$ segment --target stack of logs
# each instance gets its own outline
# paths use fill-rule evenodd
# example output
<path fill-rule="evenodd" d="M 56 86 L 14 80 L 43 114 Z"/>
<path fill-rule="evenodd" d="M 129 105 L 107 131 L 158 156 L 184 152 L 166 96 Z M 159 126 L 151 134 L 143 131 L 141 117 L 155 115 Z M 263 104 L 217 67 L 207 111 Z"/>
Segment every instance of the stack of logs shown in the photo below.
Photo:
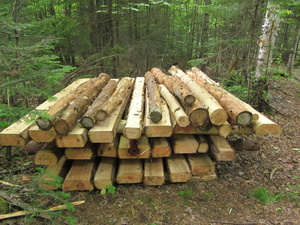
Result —
<path fill-rule="evenodd" d="M 37 149 L 33 159 L 34 164 L 47 166 L 45 171 L 53 171 L 43 176 L 40 183 L 42 187 L 49 189 L 57 189 L 52 183 L 54 178 L 53 174 L 58 175 L 64 178 L 62 186 L 63 191 L 103 189 L 112 184 L 141 183 L 148 185 L 161 185 L 167 181 L 176 182 L 186 182 L 190 180 L 205 181 L 216 179 L 215 161 L 234 161 L 236 157 L 236 150 L 241 150 L 241 146 L 233 148 L 225 137 L 231 134 L 281 134 L 281 128 L 276 124 L 247 104 L 225 90 L 218 84 L 197 68 L 184 72 L 177 67 L 173 66 L 169 69 L 171 76 L 164 74 L 159 68 L 153 68 L 142 77 L 133 78 L 111 79 L 109 75 L 102 73 L 97 78 L 89 79 L 79 79 L 55 95 L 55 101 L 46 101 L 35 109 L 44 112 L 48 115 L 36 119 L 35 123 L 31 124 L 26 123 L 26 116 L 0 133 L 0 146 L 24 146 L 25 151 Z"/>

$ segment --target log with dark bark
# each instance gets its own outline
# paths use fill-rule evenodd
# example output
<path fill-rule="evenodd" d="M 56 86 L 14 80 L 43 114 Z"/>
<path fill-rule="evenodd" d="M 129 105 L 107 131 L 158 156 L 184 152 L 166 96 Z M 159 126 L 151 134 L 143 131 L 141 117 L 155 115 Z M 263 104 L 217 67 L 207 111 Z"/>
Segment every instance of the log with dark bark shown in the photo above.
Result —
<path fill-rule="evenodd" d="M 196 99 L 192 93 L 186 85 L 177 77 L 173 76 L 169 76 L 163 73 L 160 69 L 156 68 L 152 68 L 151 71 L 153 74 L 157 82 L 166 86 L 169 91 L 178 98 L 180 102 L 186 104 L 190 105 L 194 103 Z"/>
<path fill-rule="evenodd" d="M 145 73 L 146 90 L 147 96 L 149 100 L 148 105 L 149 103 L 149 111 L 145 113 L 147 114 L 149 119 L 151 119 L 154 123 L 158 123 L 162 118 L 161 104 L 160 93 L 154 78 L 154 75 L 152 74 L 153 73 L 149 71 Z"/>
<path fill-rule="evenodd" d="M 124 98 L 127 94 L 127 93 L 132 91 L 131 84 L 132 86 L 132 79 L 128 77 L 124 77 L 119 83 L 115 91 L 110 97 L 101 107 L 99 111 L 97 112 L 96 117 L 97 120 L 102 121 L 110 114 L 123 102 Z"/>
<path fill-rule="evenodd" d="M 252 113 L 237 101 L 227 94 L 227 92 L 220 88 L 213 85 L 204 78 L 195 73 L 191 71 L 186 71 L 187 76 L 188 75 L 207 90 L 220 104 L 226 111 L 227 113 L 230 117 L 233 122 L 243 126 L 249 125 L 251 123 L 252 119 Z"/>
<path fill-rule="evenodd" d="M 102 89 L 108 82 L 110 80 L 110 76 L 104 73 L 101 73 L 97 79 L 96 79 L 92 82 L 91 83 L 88 88 L 83 91 L 73 102 L 72 101 L 66 110 L 65 110 L 61 116 L 59 116 L 55 122 L 54 127 L 56 131 L 59 135 L 65 135 L 69 133 L 73 128 L 76 124 L 77 120 L 84 114 L 87 108 L 92 102 Z"/>
<path fill-rule="evenodd" d="M 80 121 L 81 125 L 85 128 L 90 129 L 95 125 L 97 120 L 96 117 L 97 114 L 101 107 L 110 97 L 115 91 L 117 87 L 117 80 L 110 80 L 102 90 L 98 96 L 94 101 L 93 103 L 88 109 L 83 116 Z"/>

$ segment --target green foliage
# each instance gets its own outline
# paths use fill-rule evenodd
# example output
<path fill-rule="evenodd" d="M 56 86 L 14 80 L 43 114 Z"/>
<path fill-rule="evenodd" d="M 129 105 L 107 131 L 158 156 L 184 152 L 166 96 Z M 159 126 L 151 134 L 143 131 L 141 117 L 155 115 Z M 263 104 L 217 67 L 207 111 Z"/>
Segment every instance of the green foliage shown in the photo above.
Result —
<path fill-rule="evenodd" d="M 192 191 L 187 189 L 183 191 L 181 191 L 180 190 L 179 195 L 185 197 L 190 197 L 194 195 Z"/>
<path fill-rule="evenodd" d="M 114 195 L 116 191 L 116 187 L 113 185 L 108 185 L 106 188 L 101 190 L 101 194 L 104 195 L 108 193 Z"/>
<path fill-rule="evenodd" d="M 265 187 L 260 187 L 256 189 L 251 191 L 250 194 L 250 196 L 263 203 L 273 203 L 279 201 L 283 196 L 283 194 L 281 193 L 273 194 L 268 191 Z"/>

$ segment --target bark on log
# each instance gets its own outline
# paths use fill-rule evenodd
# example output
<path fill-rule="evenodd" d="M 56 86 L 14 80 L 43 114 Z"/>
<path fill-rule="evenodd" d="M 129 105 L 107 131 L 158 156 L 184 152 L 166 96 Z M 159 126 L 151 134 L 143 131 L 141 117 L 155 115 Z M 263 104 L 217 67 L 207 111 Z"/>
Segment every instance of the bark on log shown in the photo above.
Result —
<path fill-rule="evenodd" d="M 181 106 L 176 99 L 169 91 L 164 85 L 160 84 L 159 86 L 159 90 L 161 95 L 167 103 L 170 109 L 170 110 L 179 126 L 184 127 L 188 126 L 190 124 L 190 120 L 189 118 Z"/>
<path fill-rule="evenodd" d="M 96 117 L 96 116 L 98 112 L 101 108 L 104 103 L 108 100 L 115 91 L 118 83 L 117 80 L 110 80 L 102 90 L 98 96 L 94 101 L 90 107 L 88 109 L 83 116 L 80 121 L 81 125 L 85 128 L 90 129 L 95 125 L 97 120 Z"/>
<path fill-rule="evenodd" d="M 59 135 L 65 135 L 69 133 L 76 124 L 77 120 L 83 115 L 87 108 L 95 98 L 100 92 L 105 85 L 107 84 L 110 79 L 109 75 L 105 74 L 106 73 L 101 73 L 98 78 L 93 81 L 88 88 L 83 91 L 73 102 L 72 101 L 66 110 L 65 110 L 61 116 L 59 116 L 55 122 L 54 127 L 56 131 Z"/>
<path fill-rule="evenodd" d="M 163 73 L 160 69 L 156 68 L 152 68 L 151 71 L 153 74 L 158 83 L 165 85 L 168 90 L 179 99 L 180 102 L 183 103 L 190 105 L 194 103 L 196 99 L 192 93 L 186 85 L 177 77 L 173 76 L 169 76 Z"/>
<path fill-rule="evenodd" d="M 132 89 L 131 87 L 132 83 L 132 79 L 128 77 L 124 77 L 119 83 L 115 91 L 107 101 L 103 104 L 101 108 L 96 115 L 97 120 L 102 121 L 110 114 L 123 102 L 124 98 L 124 96 L 126 96 L 129 91 L 130 93 Z"/>
<path fill-rule="evenodd" d="M 210 120 L 212 124 L 217 125 L 221 125 L 227 120 L 228 116 L 226 112 L 212 95 L 210 95 L 206 89 L 200 85 L 185 73 L 177 67 L 176 66 L 172 66 L 169 70 L 169 71 L 172 75 L 177 76 L 186 84 L 193 93 L 196 98 L 202 103 L 200 104 L 204 104 L 204 107 L 208 109 L 209 115 Z"/>
<path fill-rule="evenodd" d="M 152 120 L 154 123 L 158 123 L 162 118 L 161 103 L 159 90 L 155 81 L 154 77 L 152 73 L 148 71 L 145 75 L 146 89 L 147 94 L 149 101 L 149 111 L 145 113 L 148 114 L 148 118 Z"/>
<path fill-rule="evenodd" d="M 36 121 L 37 126 L 42 130 L 49 130 L 53 125 L 57 116 L 61 115 L 67 108 L 71 102 L 75 100 L 79 95 L 91 85 L 97 78 L 93 78 L 83 83 L 75 89 L 62 98 L 49 108 L 47 112 L 51 117 L 50 119 L 45 119 L 39 118 Z"/>
<path fill-rule="evenodd" d="M 233 121 L 233 122 L 243 126 L 249 125 L 251 122 L 253 117 L 251 112 L 244 107 L 237 101 L 229 96 L 226 91 L 224 91 L 221 89 L 212 85 L 204 78 L 191 71 L 186 71 L 186 74 L 193 78 L 196 82 L 202 86 L 215 98 L 226 111 L 227 113 Z"/>

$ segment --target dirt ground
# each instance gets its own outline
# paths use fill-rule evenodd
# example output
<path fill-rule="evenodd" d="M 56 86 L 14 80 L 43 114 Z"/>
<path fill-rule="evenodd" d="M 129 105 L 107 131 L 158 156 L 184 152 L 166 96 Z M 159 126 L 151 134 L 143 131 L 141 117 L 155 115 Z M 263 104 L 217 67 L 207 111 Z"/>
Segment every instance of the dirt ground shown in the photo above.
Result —
<path fill-rule="evenodd" d="M 271 99 L 269 104 L 277 110 L 268 117 L 279 124 L 283 130 L 283 134 L 278 137 L 269 135 L 250 137 L 260 142 L 261 150 L 253 152 L 237 152 L 237 160 L 233 162 L 227 162 L 217 163 L 217 169 L 218 179 L 214 181 L 200 182 L 191 182 L 179 184 L 167 183 L 162 186 L 155 187 L 140 185 L 117 185 L 115 194 L 101 194 L 99 190 L 88 192 L 71 192 L 71 201 L 86 200 L 85 204 L 76 207 L 76 212 L 65 211 L 63 215 L 69 215 L 74 217 L 79 225 L 108 224 L 142 224 L 154 225 L 166 224 L 199 225 L 237 224 L 300 225 L 300 109 L 300 77 L 291 79 L 283 78 L 272 81 L 270 89 Z M 17 169 L 23 173 L 30 173 L 35 169 L 30 165 L 30 157 L 20 153 L 15 153 L 13 162 L 9 164 L 5 162 L 4 151 L 0 151 L 1 168 L 0 179 L 7 180 L 8 176 L 15 176 L 15 183 L 20 177 L 20 172 L 7 172 Z M 282 193 L 282 198 L 274 203 L 263 203 L 252 197 L 250 193 L 262 186 L 272 194 Z M 24 218 L 5 220 L 2 224 L 24 224 Z M 31 221 L 30 224 L 50 224 L 49 221 L 37 218 Z M 26 172 L 21 171 L 23 166 Z"/>

